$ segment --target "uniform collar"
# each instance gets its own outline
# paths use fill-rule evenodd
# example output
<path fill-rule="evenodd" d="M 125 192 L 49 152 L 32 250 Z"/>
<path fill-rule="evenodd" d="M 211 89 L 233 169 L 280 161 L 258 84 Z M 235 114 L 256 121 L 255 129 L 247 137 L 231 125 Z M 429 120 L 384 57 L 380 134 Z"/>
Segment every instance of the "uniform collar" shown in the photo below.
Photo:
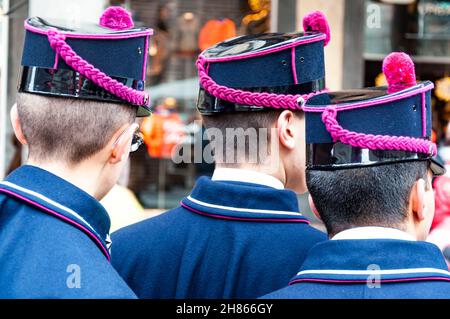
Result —
<path fill-rule="evenodd" d="M 332 240 L 317 244 L 310 251 L 299 273 L 291 280 L 291 284 L 302 282 L 347 283 L 366 283 L 371 280 L 377 280 L 381 282 L 398 282 L 439 280 L 450 281 L 450 274 L 442 254 L 437 246 L 427 242 L 391 239 L 362 239 L 360 240 Z"/>
<path fill-rule="evenodd" d="M 413 241 L 417 240 L 414 237 L 407 233 L 397 229 L 384 227 L 369 226 L 367 227 L 358 227 L 350 229 L 345 230 L 335 235 L 331 240 L 358 239 L 389 239 L 408 240 Z"/>
<path fill-rule="evenodd" d="M 249 183 L 262 185 L 270 187 L 277 189 L 284 189 L 283 183 L 278 179 L 270 175 L 262 173 L 255 171 L 243 169 L 225 168 L 216 168 L 211 179 L 211 180 L 216 181 L 229 181 Z"/>
<path fill-rule="evenodd" d="M 37 167 L 29 165 L 24 165 L 13 172 L 2 182 L 0 182 L 0 192 L 1 192 L 20 200 L 56 217 L 67 222 L 86 233 L 99 247 L 109 260 L 109 253 L 108 251 L 110 243 L 109 237 L 110 219 L 104 207 L 94 198 L 79 188 L 59 177 L 47 171 Z"/>
<path fill-rule="evenodd" d="M 181 205 L 190 211 L 199 214 L 220 219 L 250 221 L 283 222 L 296 222 L 309 223 L 308 219 L 303 216 L 299 211 L 298 202 L 296 194 L 289 190 L 281 190 L 258 184 L 247 183 L 231 181 L 213 181 L 205 177 L 200 177 L 190 195 L 182 200 Z"/>

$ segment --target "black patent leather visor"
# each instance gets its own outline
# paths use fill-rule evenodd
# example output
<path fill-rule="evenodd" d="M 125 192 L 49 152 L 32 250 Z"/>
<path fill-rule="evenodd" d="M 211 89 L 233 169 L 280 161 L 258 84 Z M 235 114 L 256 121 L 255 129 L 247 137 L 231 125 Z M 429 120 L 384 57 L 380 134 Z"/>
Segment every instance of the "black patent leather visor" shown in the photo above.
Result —
<path fill-rule="evenodd" d="M 204 51 L 203 54 L 206 58 L 222 58 L 231 57 L 248 53 L 255 53 L 271 49 L 275 49 L 286 44 L 298 42 L 310 38 L 312 39 L 321 36 L 321 33 L 313 32 L 300 32 L 296 33 L 266 33 L 255 35 L 249 35 L 233 38 L 218 44 Z"/>
<path fill-rule="evenodd" d="M 68 97 L 116 103 L 125 104 L 123 100 L 100 87 L 93 82 L 74 70 L 62 69 L 51 69 L 45 68 L 24 66 L 22 70 L 21 77 L 18 88 L 19 92 L 38 94 L 60 97 Z M 144 81 L 127 78 L 111 77 L 119 82 L 129 87 L 139 90 L 143 90 L 144 86 Z M 137 117 L 144 117 L 151 114 L 149 107 L 137 105 Z"/>
<path fill-rule="evenodd" d="M 434 175 L 439 176 L 445 174 L 446 171 L 444 166 L 428 155 L 420 153 L 401 151 L 377 150 L 373 150 L 362 148 L 353 147 L 339 142 L 334 143 L 307 144 L 307 169 L 312 170 L 334 170 L 356 168 L 412 161 L 429 161 L 431 169 Z"/>

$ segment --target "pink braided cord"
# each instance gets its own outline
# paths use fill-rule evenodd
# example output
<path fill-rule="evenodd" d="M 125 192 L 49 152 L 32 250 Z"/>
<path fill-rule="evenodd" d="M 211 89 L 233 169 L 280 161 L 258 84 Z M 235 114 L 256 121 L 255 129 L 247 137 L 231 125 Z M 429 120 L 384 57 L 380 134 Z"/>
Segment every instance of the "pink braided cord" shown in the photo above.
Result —
<path fill-rule="evenodd" d="M 378 135 L 358 133 L 347 130 L 340 126 L 337 120 L 337 115 L 338 109 L 334 106 L 329 106 L 322 112 L 322 118 L 327 130 L 331 135 L 334 142 L 340 141 L 341 142 L 353 146 L 353 147 L 366 148 L 373 150 L 394 150 L 405 151 L 428 154 L 434 156 L 437 152 L 436 144 L 424 139 L 401 136 Z"/>
<path fill-rule="evenodd" d="M 246 105 L 265 107 L 270 107 L 278 109 L 302 110 L 305 102 L 310 98 L 315 95 L 326 92 L 328 90 L 324 90 L 301 95 L 265 93 L 267 92 L 257 93 L 231 88 L 217 84 L 208 74 L 208 65 L 207 60 L 204 56 L 200 55 L 196 63 L 201 85 L 207 92 L 216 97 L 229 102 Z"/>
<path fill-rule="evenodd" d="M 79 56 L 67 43 L 65 40 L 65 35 L 59 32 L 55 29 L 49 29 L 47 32 L 47 36 L 51 46 L 69 66 L 102 88 L 116 96 L 134 105 L 149 106 L 150 104 L 150 99 L 148 94 L 142 91 L 139 91 L 125 85 L 110 77 Z"/>

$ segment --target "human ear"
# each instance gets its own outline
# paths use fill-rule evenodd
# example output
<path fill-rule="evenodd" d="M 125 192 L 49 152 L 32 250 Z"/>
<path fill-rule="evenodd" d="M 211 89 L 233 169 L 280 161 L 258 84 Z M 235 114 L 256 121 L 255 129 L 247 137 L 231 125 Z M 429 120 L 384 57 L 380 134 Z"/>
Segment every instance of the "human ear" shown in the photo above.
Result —
<path fill-rule="evenodd" d="M 308 198 L 309 205 L 311 209 L 311 210 L 318 219 L 321 220 L 321 217 L 314 203 L 312 196 L 309 193 Z"/>
<path fill-rule="evenodd" d="M 14 133 L 16 137 L 22 145 L 26 145 L 28 144 L 25 137 L 24 133 L 23 133 L 17 108 L 17 104 L 14 104 L 10 112 L 10 118 Z"/>
<path fill-rule="evenodd" d="M 279 140 L 282 145 L 287 148 L 291 150 L 295 148 L 296 139 L 295 138 L 295 125 L 294 120 L 295 116 L 293 112 L 288 110 L 284 110 L 279 116 L 277 122 L 277 127 Z"/>
<path fill-rule="evenodd" d="M 423 221 L 426 217 L 425 202 L 426 182 L 425 180 L 421 178 L 414 183 L 411 193 L 410 198 L 410 203 L 414 219 L 418 221 Z"/>
<path fill-rule="evenodd" d="M 116 164 L 126 159 L 129 153 L 131 144 L 132 143 L 133 135 L 138 128 L 138 124 L 135 123 L 131 125 L 127 124 L 123 125 L 120 129 L 116 131 L 111 140 L 112 144 L 112 148 L 109 159 L 109 164 Z"/>

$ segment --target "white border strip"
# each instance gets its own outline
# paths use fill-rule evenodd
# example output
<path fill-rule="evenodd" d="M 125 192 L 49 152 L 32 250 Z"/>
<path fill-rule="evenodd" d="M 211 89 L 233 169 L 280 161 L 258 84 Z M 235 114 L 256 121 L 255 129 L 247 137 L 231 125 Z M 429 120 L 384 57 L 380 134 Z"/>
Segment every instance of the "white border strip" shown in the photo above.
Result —
<path fill-rule="evenodd" d="M 325 274 L 346 275 L 382 275 L 401 274 L 424 273 L 437 273 L 446 275 L 450 277 L 450 272 L 445 270 L 433 268 L 411 268 L 407 269 L 401 269 L 379 270 L 310 270 L 300 271 L 296 276 L 311 274 Z"/>
<path fill-rule="evenodd" d="M 201 201 L 194 198 L 193 199 L 190 195 L 186 198 L 196 204 L 201 205 L 207 207 L 226 210 L 253 213 L 271 214 L 282 215 L 288 215 L 302 217 L 304 216 L 300 213 L 296 212 L 283 211 L 269 210 L 254 209 L 246 208 L 240 208 L 228 206 L 217 205 L 204 202 Z"/>
<path fill-rule="evenodd" d="M 71 215 L 84 222 L 90 229 L 92 231 L 96 234 L 101 238 L 92 226 L 81 216 L 77 213 L 71 209 L 59 203 L 52 200 L 41 194 L 28 189 L 22 187 L 7 181 L 1 181 L 0 185 L 4 185 L 28 194 L 38 198 L 62 210 L 63 210 Z"/>

